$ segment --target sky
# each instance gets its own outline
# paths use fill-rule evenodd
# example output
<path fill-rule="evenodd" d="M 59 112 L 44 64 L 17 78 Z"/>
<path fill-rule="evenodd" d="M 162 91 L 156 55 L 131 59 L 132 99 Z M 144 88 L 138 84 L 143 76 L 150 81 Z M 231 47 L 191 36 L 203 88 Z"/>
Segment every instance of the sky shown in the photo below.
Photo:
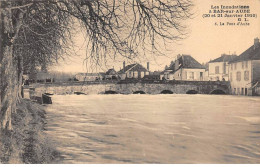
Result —
<path fill-rule="evenodd" d="M 173 49 L 167 53 L 167 56 L 163 57 L 154 58 L 154 56 L 149 57 L 145 62 L 138 62 L 145 67 L 148 60 L 150 62 L 150 71 L 163 70 L 165 65 L 169 65 L 171 61 L 175 59 L 176 55 L 181 54 L 187 54 L 193 56 L 199 63 L 204 63 L 221 56 L 221 54 L 240 54 L 252 45 L 256 37 L 260 38 L 260 0 L 194 0 L 194 9 L 193 7 L 194 14 L 193 18 L 185 22 L 188 27 L 187 31 L 189 34 L 187 38 L 169 47 Z M 115 70 L 121 70 L 123 60 L 116 62 L 112 62 L 105 66 L 89 69 L 86 65 L 85 59 L 86 53 L 86 48 L 85 50 L 82 35 L 79 31 L 76 42 L 79 47 L 76 49 L 77 56 L 73 55 L 65 61 L 60 61 L 59 64 L 53 66 L 51 70 L 66 72 L 103 72 L 110 68 L 115 68 Z M 214 6 L 225 5 L 223 6 L 232 5 L 245 5 L 250 6 L 250 10 L 251 14 L 257 14 L 257 18 L 248 18 L 249 26 L 216 26 L 214 22 L 222 22 L 226 24 L 228 22 L 237 22 L 237 18 L 203 18 L 202 15 L 208 13 L 212 5 Z M 132 63 L 127 61 L 126 60 L 126 64 Z"/>

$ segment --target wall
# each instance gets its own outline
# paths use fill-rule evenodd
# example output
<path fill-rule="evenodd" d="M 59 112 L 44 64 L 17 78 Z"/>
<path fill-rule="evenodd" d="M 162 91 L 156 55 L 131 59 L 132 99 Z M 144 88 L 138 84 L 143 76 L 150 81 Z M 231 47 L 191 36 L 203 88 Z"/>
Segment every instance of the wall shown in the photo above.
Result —
<path fill-rule="evenodd" d="M 246 61 L 241 62 L 231 63 L 229 66 L 229 79 L 231 84 L 232 94 L 240 95 L 244 95 L 245 93 L 245 89 L 247 89 L 248 95 L 252 95 L 252 90 L 249 89 L 252 87 L 251 81 L 252 83 L 252 65 L 252 61 L 247 61 L 248 65 L 248 67 L 245 66 L 246 62 Z M 239 82 L 237 79 L 237 72 L 241 72 L 241 79 Z M 249 72 L 249 76 L 248 80 L 245 80 L 245 71 L 247 71 Z M 244 62 L 244 67 L 242 67 L 242 65 Z M 242 93 L 242 89 L 243 87 L 243 91 Z M 236 69 L 235 67 L 236 65 Z"/>
<path fill-rule="evenodd" d="M 149 72 L 139 71 L 133 71 L 129 70 L 131 71 L 127 71 L 124 77 L 123 74 L 120 74 L 121 78 L 121 80 L 123 80 L 127 77 L 128 78 L 133 78 L 137 79 L 138 78 L 142 78 L 146 75 L 149 75 Z"/>
<path fill-rule="evenodd" d="M 182 80 L 191 81 L 189 80 L 196 81 L 203 81 L 205 78 L 205 69 L 193 69 L 183 68 L 181 69 L 180 69 L 174 73 L 174 79 L 177 80 Z M 194 79 L 191 79 L 192 71 L 194 74 Z M 202 71 L 202 77 L 201 79 L 200 74 Z"/>
<path fill-rule="evenodd" d="M 253 80 L 252 79 L 253 82 L 260 81 L 260 60 L 253 60 L 252 63 L 253 67 L 252 71 L 253 69 L 253 75 L 252 73 L 253 78 L 252 76 Z"/>
<path fill-rule="evenodd" d="M 260 82 L 260 60 L 253 60 L 252 63 L 253 68 L 252 69 L 253 73 L 252 71 L 252 81 L 254 85 L 256 82 Z M 255 95 L 260 95 L 260 89 L 259 87 L 255 87 L 252 91 L 252 94 Z"/>
<path fill-rule="evenodd" d="M 161 74 L 160 75 L 160 80 L 173 80 L 174 77 L 172 73 L 172 70 L 166 70 Z"/>
<path fill-rule="evenodd" d="M 205 71 L 203 80 L 206 81 L 210 81 L 209 76 L 209 71 Z"/>
<path fill-rule="evenodd" d="M 70 84 L 65 85 L 45 84 L 37 85 L 35 89 L 37 94 L 34 95 L 40 96 L 44 93 L 61 94 L 72 94 L 75 92 L 81 92 L 87 94 L 103 94 L 107 91 L 114 91 L 118 93 L 127 94 L 131 94 L 137 91 L 143 91 L 148 94 L 160 94 L 164 90 L 169 90 L 177 94 L 186 94 L 186 92 L 190 90 L 194 90 L 201 94 L 210 94 L 213 90 L 218 89 L 222 90 L 228 94 L 229 92 L 229 87 L 230 87 L 228 82 L 215 82 L 195 81 L 171 81 L 173 82 L 168 82 L 150 83 L 146 82 L 140 83 L 142 82 L 130 83 L 121 83 L 117 84 L 113 83 L 91 84 L 79 85 L 81 84 L 73 85 L 68 85 Z"/>
<path fill-rule="evenodd" d="M 227 81 L 229 80 L 228 75 L 228 64 L 225 62 L 212 62 L 214 63 L 209 63 L 209 79 L 212 81 L 217 81 L 218 79 L 221 80 L 224 78 L 226 82 Z M 219 72 L 220 73 L 216 74 L 215 68 L 216 70 L 217 65 L 219 68 Z M 224 70 L 225 69 L 227 70 Z"/>
<path fill-rule="evenodd" d="M 259 96 L 260 96 L 260 87 L 259 86 L 255 88 L 254 91 L 254 95 Z"/>
<path fill-rule="evenodd" d="M 123 74 L 119 74 L 119 75 L 121 79 L 121 80 L 125 80 L 126 76 L 126 73 L 121 73 Z"/>

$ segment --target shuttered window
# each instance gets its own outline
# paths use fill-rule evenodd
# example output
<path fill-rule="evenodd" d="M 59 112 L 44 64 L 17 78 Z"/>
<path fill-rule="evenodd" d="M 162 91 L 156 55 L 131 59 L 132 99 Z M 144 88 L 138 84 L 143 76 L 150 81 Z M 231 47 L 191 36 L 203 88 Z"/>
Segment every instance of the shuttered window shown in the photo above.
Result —
<path fill-rule="evenodd" d="M 215 69 L 215 74 L 219 74 L 219 66 L 216 66 Z"/>
<path fill-rule="evenodd" d="M 249 71 L 244 71 L 244 80 L 247 81 L 249 80 Z"/>
<path fill-rule="evenodd" d="M 236 80 L 239 81 L 241 81 L 241 72 L 237 72 L 236 75 L 237 73 L 236 78 Z"/>

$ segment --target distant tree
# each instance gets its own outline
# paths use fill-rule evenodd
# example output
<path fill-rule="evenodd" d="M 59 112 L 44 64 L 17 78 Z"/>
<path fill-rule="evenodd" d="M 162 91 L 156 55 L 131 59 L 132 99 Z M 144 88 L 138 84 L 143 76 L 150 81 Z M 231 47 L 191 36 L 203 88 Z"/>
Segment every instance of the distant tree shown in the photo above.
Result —
<path fill-rule="evenodd" d="M 172 60 L 169 66 L 167 65 L 165 66 L 165 70 L 170 70 L 168 69 L 175 70 L 171 68 L 174 68 L 175 62 L 173 61 Z"/>
<path fill-rule="evenodd" d="M 96 64 L 110 57 L 114 58 L 120 55 L 129 59 L 132 59 L 144 52 L 152 52 L 158 54 L 162 54 L 162 46 L 156 41 L 163 40 L 165 44 L 173 41 L 182 39 L 185 35 L 185 27 L 181 22 L 190 17 L 190 11 L 192 4 L 190 0 L 153 0 L 149 1 L 135 0 L 72 0 L 46 0 L 42 1 L 36 0 L 1 0 L 0 5 L 0 23 L 0 60 L 1 64 L 0 68 L 1 80 L 0 86 L 1 96 L 0 104 L 1 108 L 0 119 L 2 129 L 11 129 L 11 113 L 15 111 L 17 102 L 19 102 L 19 94 L 21 87 L 21 76 L 23 71 L 28 71 L 35 70 L 38 66 L 46 68 L 55 61 L 56 61 L 65 53 L 71 38 L 70 29 L 73 28 L 73 23 L 77 21 L 86 32 L 87 48 L 88 51 L 87 58 Z"/>

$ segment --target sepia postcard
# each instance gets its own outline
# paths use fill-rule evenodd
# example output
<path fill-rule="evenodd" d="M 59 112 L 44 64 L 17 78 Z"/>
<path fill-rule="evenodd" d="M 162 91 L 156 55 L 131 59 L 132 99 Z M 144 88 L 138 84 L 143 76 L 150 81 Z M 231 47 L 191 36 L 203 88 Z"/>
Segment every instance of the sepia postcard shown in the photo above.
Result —
<path fill-rule="evenodd" d="M 260 0 L 10 0 L 0 0 L 0 164 L 260 164 Z"/>

